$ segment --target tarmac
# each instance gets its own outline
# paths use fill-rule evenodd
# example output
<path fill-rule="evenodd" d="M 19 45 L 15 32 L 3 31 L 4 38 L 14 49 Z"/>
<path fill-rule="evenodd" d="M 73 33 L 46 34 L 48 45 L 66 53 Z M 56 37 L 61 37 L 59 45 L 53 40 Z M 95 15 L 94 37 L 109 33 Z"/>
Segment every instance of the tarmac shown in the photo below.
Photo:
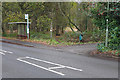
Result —
<path fill-rule="evenodd" d="M 90 51 L 96 50 L 97 43 L 93 43 L 89 44 L 90 43 L 86 44 L 82 44 L 69 46 L 56 47 L 44 45 L 39 43 L 28 42 L 26 41 L 22 41 L 19 39 L 11 40 L 13 39 L 1 39 L 0 41 L 7 43 L 19 45 L 23 46 L 32 47 L 43 49 L 51 49 L 56 50 L 62 52 L 66 52 L 73 53 L 81 55 L 88 55 L 88 53 L 92 52 Z"/>

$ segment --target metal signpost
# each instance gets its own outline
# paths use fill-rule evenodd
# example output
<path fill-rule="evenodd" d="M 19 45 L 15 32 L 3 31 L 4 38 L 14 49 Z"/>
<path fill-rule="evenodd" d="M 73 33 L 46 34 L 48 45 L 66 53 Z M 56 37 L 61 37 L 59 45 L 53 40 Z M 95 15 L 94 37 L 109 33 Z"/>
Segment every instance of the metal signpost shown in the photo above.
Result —
<path fill-rule="evenodd" d="M 25 14 L 25 19 L 27 19 L 27 37 L 29 40 L 29 23 L 28 14 Z"/>

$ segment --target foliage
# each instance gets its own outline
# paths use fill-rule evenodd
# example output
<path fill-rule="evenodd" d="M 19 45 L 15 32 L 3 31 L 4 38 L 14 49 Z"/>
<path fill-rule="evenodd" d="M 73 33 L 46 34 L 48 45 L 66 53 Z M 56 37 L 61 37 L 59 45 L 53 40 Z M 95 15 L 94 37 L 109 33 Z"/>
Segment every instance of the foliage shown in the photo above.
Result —
<path fill-rule="evenodd" d="M 109 43 L 108 44 L 110 49 L 114 50 L 118 50 L 119 49 L 120 51 L 120 28 L 119 27 L 115 27 L 110 33 L 109 42 L 108 40 Z"/>
<path fill-rule="evenodd" d="M 9 34 L 2 34 L 3 37 L 9 37 L 16 38 L 17 34 L 15 33 L 11 33 Z"/>
<path fill-rule="evenodd" d="M 97 41 L 95 42 L 100 41 L 104 41 L 105 33 L 105 31 L 103 30 L 97 29 L 93 29 L 91 39 L 93 41 Z"/>
<path fill-rule="evenodd" d="M 51 28 L 49 26 L 51 22 L 51 20 L 48 16 L 44 15 L 45 16 L 40 16 L 37 20 L 37 26 L 38 28 L 36 29 L 40 29 L 38 31 L 46 32 L 47 31 Z"/>
<path fill-rule="evenodd" d="M 94 42 L 100 41 L 104 41 L 105 36 L 106 22 L 107 17 L 109 20 L 109 42 L 109 46 L 112 50 L 113 46 L 116 46 L 118 43 L 119 39 L 117 38 L 118 33 L 113 32 L 110 31 L 113 31 L 119 24 L 119 3 L 110 3 L 110 8 L 108 17 L 107 15 L 107 3 L 99 3 L 81 2 L 82 3 L 70 2 L 71 3 L 65 2 L 60 3 L 58 2 L 50 2 L 52 3 L 46 2 L 38 2 L 34 3 L 30 2 L 14 2 L 16 3 L 11 2 L 7 3 L 8 2 L 4 2 L 3 5 L 3 24 L 10 22 L 26 21 L 24 18 L 24 14 L 29 13 L 29 18 L 31 23 L 30 30 L 31 38 L 34 39 L 42 40 L 43 39 L 50 40 L 50 35 L 49 33 L 51 25 L 52 27 L 53 33 L 53 38 L 51 42 L 55 42 L 53 41 L 56 40 L 56 36 L 54 36 L 55 34 L 59 34 L 61 35 L 58 39 L 61 43 L 68 42 L 68 44 L 78 43 L 79 41 L 79 36 L 82 32 L 83 36 L 83 40 L 86 42 L 90 41 Z M 70 27 L 71 29 L 73 32 L 65 32 L 65 27 Z M 3 25 L 2 30 L 4 31 L 8 31 L 5 29 L 8 29 L 8 25 Z M 73 30 L 72 29 L 75 28 L 79 31 L 76 32 Z M 115 47 L 114 47 L 114 49 L 118 49 Z M 98 28 L 95 27 L 98 26 Z M 114 37 L 114 38 L 112 37 L 113 35 Z M 116 42 L 114 41 L 117 40 Z M 111 43 L 116 43 L 114 44 Z M 92 21 L 93 19 L 93 23 Z"/>
<path fill-rule="evenodd" d="M 80 33 L 76 32 L 77 33 L 71 32 L 65 32 L 63 36 L 64 36 L 65 40 L 68 42 L 79 42 L 79 37 Z"/>
<path fill-rule="evenodd" d="M 96 4 L 94 8 L 91 8 L 92 18 L 93 16 L 93 21 L 95 24 L 97 26 L 101 29 L 106 29 L 106 22 L 107 24 L 106 19 L 110 20 L 109 21 L 108 23 L 110 24 L 108 24 L 109 26 L 109 31 L 110 31 L 115 27 L 119 26 L 120 22 L 119 20 L 120 16 L 120 2 L 110 2 L 109 5 L 110 6 L 108 10 L 108 3 L 107 2 L 103 3 L 104 2 L 100 2 Z"/>
<path fill-rule="evenodd" d="M 30 33 L 30 35 L 31 33 L 30 38 L 35 39 L 50 39 L 50 37 L 48 33 L 44 34 L 46 33 L 38 32 L 40 33 L 31 31 Z"/>
<path fill-rule="evenodd" d="M 97 46 L 97 49 L 102 52 L 105 52 L 111 50 L 119 50 L 120 44 L 120 25 L 119 27 L 120 23 L 120 19 L 119 21 L 120 15 L 120 2 L 110 2 L 108 5 L 107 1 L 106 3 L 97 3 L 95 7 L 91 9 L 91 10 L 93 17 L 93 23 L 94 21 L 95 25 L 99 27 L 99 29 L 104 30 L 106 29 L 107 23 L 106 19 L 108 19 L 109 36 L 108 37 L 109 41 L 108 39 L 108 47 L 104 47 L 106 46 L 102 43 Z M 107 6 L 109 5 L 109 7 Z M 117 52 L 116 53 L 117 55 Z"/>
<path fill-rule="evenodd" d="M 100 45 L 99 43 L 97 47 L 98 51 L 102 52 L 106 52 L 110 50 L 110 48 L 109 50 L 106 46 L 105 48 L 105 43 L 101 43 Z"/>

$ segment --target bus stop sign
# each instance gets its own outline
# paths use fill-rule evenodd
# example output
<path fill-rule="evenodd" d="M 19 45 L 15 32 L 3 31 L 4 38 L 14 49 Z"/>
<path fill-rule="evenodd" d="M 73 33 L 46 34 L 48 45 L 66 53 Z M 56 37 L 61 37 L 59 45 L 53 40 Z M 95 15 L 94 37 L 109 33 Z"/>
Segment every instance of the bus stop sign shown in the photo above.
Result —
<path fill-rule="evenodd" d="M 28 14 L 25 14 L 25 19 L 28 19 Z"/>

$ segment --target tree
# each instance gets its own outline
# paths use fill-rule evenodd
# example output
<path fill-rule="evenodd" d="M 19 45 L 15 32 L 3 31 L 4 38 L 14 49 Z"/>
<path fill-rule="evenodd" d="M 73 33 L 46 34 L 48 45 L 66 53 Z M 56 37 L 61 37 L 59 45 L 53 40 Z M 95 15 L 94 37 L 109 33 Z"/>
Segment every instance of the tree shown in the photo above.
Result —
<path fill-rule="evenodd" d="M 109 48 L 112 49 L 119 49 L 120 45 L 120 19 L 119 21 L 120 17 L 120 2 L 110 2 L 109 6 L 110 6 L 109 10 L 107 10 L 107 7 L 108 3 L 107 2 L 105 3 L 97 3 L 95 7 L 95 8 L 92 9 L 93 21 L 96 25 L 97 26 L 102 30 L 105 30 L 106 28 L 106 19 L 110 20 L 109 21 L 108 23 L 109 29 L 109 42 L 108 40 L 109 44 Z"/>
<path fill-rule="evenodd" d="M 59 8 L 63 16 L 68 19 L 71 30 L 73 31 L 72 27 L 71 26 L 71 25 L 75 26 L 75 27 L 79 32 L 80 30 L 77 25 L 73 22 L 70 16 L 70 11 L 69 11 L 71 7 L 72 5 L 72 8 L 74 4 L 77 4 L 75 3 L 68 3 L 66 7 L 63 3 L 62 6 L 63 8 L 64 6 L 64 11 L 62 7 L 61 9 L 61 4 L 59 2 L 58 4 Z M 72 16 L 73 16 L 73 15 L 72 14 Z"/>

